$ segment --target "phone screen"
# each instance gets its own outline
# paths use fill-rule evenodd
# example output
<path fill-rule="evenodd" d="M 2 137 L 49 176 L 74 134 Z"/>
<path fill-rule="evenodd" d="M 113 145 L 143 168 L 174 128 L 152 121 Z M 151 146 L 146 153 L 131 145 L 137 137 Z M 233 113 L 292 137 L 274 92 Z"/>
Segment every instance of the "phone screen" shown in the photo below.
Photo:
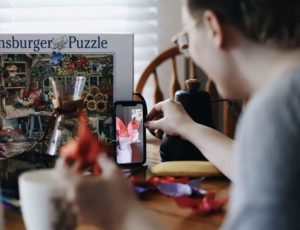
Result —
<path fill-rule="evenodd" d="M 116 160 L 118 164 L 128 164 L 143 163 L 145 160 L 145 129 L 143 125 L 144 119 L 143 121 L 144 113 L 143 108 L 143 104 L 134 102 L 121 102 L 115 104 L 115 108 L 116 140 Z"/>

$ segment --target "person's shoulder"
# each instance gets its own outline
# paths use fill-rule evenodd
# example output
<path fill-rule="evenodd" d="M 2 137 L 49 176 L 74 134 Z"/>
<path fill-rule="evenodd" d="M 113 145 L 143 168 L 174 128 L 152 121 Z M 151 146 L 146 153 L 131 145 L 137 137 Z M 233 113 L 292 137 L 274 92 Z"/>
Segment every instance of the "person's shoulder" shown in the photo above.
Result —
<path fill-rule="evenodd" d="M 239 124 L 239 129 L 245 130 L 246 127 L 251 129 L 261 129 L 265 128 L 272 129 L 276 127 L 280 129 L 285 129 L 293 123 L 294 127 L 293 130 L 296 131 L 297 127 L 300 127 L 300 68 L 288 72 L 284 74 L 280 77 L 274 82 L 260 91 L 255 95 L 251 99 L 248 103 Z"/>
<path fill-rule="evenodd" d="M 275 81 L 268 86 L 263 89 L 254 96 L 250 101 L 248 111 L 257 114 L 272 112 L 284 112 L 289 111 L 293 109 L 300 109 L 300 67 L 287 72 L 282 75 Z"/>

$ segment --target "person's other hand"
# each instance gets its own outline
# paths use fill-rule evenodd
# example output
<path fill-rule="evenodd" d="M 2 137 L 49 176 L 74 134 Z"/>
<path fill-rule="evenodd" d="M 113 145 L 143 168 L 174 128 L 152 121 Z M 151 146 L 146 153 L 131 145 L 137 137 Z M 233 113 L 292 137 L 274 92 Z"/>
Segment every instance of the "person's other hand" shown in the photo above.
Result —
<path fill-rule="evenodd" d="M 76 165 L 72 166 L 71 168 L 58 162 L 57 166 L 58 170 L 63 171 L 62 173 L 66 179 L 68 179 L 69 186 L 68 193 L 68 199 L 73 205 L 75 212 L 76 212 L 80 222 L 84 224 L 94 225 L 106 229 L 122 229 L 128 218 L 128 214 L 140 209 L 131 185 L 126 180 L 113 162 L 102 154 L 99 158 L 98 163 L 102 169 L 102 174 L 96 177 L 79 175 L 76 171 Z"/>
<path fill-rule="evenodd" d="M 193 123 L 193 121 L 183 108 L 182 104 L 173 100 L 169 99 L 155 105 L 150 112 L 147 117 L 147 121 L 144 126 L 149 129 L 152 134 L 155 133 L 158 138 L 162 138 L 163 133 L 173 136 L 182 136 L 183 128 L 186 124 Z"/>

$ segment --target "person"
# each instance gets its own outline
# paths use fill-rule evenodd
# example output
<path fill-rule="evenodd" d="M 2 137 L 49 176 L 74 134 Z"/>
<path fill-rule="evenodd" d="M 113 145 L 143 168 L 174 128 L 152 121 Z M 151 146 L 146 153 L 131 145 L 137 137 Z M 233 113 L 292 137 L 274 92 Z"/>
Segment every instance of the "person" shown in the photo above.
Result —
<path fill-rule="evenodd" d="M 139 132 L 139 128 L 141 123 L 138 120 L 137 122 L 136 115 L 135 117 L 133 114 L 132 119 L 128 124 L 127 129 L 130 136 L 132 142 L 139 143 L 140 141 Z"/>
<path fill-rule="evenodd" d="M 140 162 L 141 160 L 141 155 L 139 150 L 135 144 L 134 141 L 138 140 L 134 138 L 136 134 L 136 133 L 134 128 L 138 128 L 137 124 L 133 124 L 133 123 L 134 122 L 130 121 L 127 128 L 124 122 L 120 117 L 116 117 L 116 150 L 117 154 L 116 159 L 119 165 L 120 164 L 126 164 Z"/>
<path fill-rule="evenodd" d="M 188 53 L 196 64 L 201 67 L 214 82 L 220 94 L 227 98 L 250 98 L 239 122 L 235 141 L 214 130 L 196 123 L 187 115 L 180 103 L 170 100 L 155 104 L 148 116 L 147 128 L 171 135 L 177 135 L 191 142 L 233 182 L 228 214 L 223 229 L 257 229 L 300 229 L 298 218 L 300 202 L 300 187 L 297 182 L 300 178 L 300 143 L 299 139 L 300 133 L 300 23 L 300 1 L 260 0 L 184 0 L 184 30 L 180 37 L 189 42 Z M 112 172 L 108 182 L 105 174 L 91 182 L 83 180 L 71 186 L 75 198 L 73 200 L 85 221 L 102 221 L 102 225 L 108 223 L 100 219 L 105 210 L 107 199 L 115 205 L 108 220 L 111 224 L 118 222 L 120 229 L 127 229 L 128 224 L 134 215 L 138 221 L 142 220 L 138 216 L 143 215 L 144 226 L 151 228 L 152 223 L 140 210 L 135 199 L 128 196 L 131 192 L 124 193 L 125 185 L 117 172 Z M 92 190 L 99 192 L 89 204 L 82 202 Z M 77 189 L 84 185 L 85 191 Z M 117 222 L 120 216 L 122 221 Z"/>

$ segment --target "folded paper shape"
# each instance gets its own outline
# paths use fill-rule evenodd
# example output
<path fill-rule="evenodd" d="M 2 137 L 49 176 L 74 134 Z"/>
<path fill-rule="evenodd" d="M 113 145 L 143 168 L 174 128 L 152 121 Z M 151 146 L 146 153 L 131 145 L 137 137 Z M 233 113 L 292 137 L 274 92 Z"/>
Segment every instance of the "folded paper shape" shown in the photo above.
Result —
<path fill-rule="evenodd" d="M 208 214 L 217 211 L 221 210 L 223 206 L 227 203 L 228 199 L 227 198 L 218 200 L 214 197 L 217 195 L 213 192 L 212 192 L 210 193 L 209 193 L 201 199 L 195 199 L 187 196 L 175 197 L 174 199 L 178 206 L 182 207 L 183 208 L 188 208 L 192 209 L 193 213 L 198 214 Z"/>
<path fill-rule="evenodd" d="M 90 166 L 92 166 L 94 175 L 98 175 L 101 173 L 101 169 L 98 164 L 97 160 L 100 154 L 108 152 L 108 145 L 100 141 L 90 132 L 87 121 L 88 120 L 87 115 L 82 111 L 79 118 L 78 131 L 78 139 L 70 141 L 64 145 L 60 149 L 60 154 L 66 158 L 67 162 L 71 163 L 75 162 L 79 162 L 79 166 L 78 170 L 81 171 Z"/>

